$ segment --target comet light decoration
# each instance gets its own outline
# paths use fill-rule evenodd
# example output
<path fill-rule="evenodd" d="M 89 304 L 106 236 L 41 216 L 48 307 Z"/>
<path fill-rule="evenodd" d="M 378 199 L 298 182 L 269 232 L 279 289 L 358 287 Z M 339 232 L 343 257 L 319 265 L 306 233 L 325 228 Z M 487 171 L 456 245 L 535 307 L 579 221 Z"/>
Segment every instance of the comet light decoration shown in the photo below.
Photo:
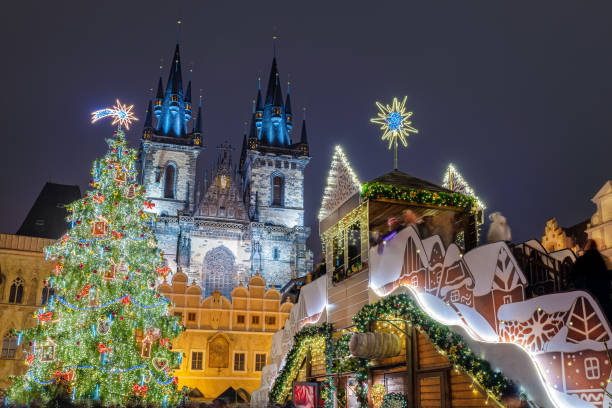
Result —
<path fill-rule="evenodd" d="M 94 123 L 101 119 L 108 117 L 112 117 L 113 119 L 112 125 L 118 124 L 120 127 L 124 126 L 128 131 L 131 122 L 139 120 L 134 116 L 132 111 L 133 105 L 128 106 L 121 103 L 117 98 L 115 106 L 111 108 L 106 108 L 92 112 L 92 118 L 91 123 Z"/>
<path fill-rule="evenodd" d="M 373 123 L 380 125 L 380 128 L 383 132 L 381 139 L 389 142 L 388 149 L 394 148 L 394 161 L 395 169 L 397 169 L 397 155 L 398 139 L 405 148 L 407 145 L 407 137 L 412 133 L 418 133 L 418 130 L 412 126 L 411 118 L 413 113 L 406 110 L 406 105 L 407 95 L 400 101 L 395 97 L 391 105 L 384 105 L 377 101 L 376 104 L 379 109 L 377 117 L 370 120 Z"/>

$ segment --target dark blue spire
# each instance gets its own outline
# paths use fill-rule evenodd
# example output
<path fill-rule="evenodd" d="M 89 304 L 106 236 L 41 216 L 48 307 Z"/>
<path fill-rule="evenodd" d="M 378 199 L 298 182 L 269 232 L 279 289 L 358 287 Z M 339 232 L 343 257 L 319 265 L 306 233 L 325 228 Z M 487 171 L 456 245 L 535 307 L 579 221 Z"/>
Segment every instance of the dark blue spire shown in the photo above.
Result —
<path fill-rule="evenodd" d="M 291 132 L 293 125 L 292 117 L 293 119 L 292 113 L 290 95 L 290 83 L 288 83 L 286 100 L 284 108 L 285 109 L 285 113 L 286 125 L 289 132 Z"/>
<path fill-rule="evenodd" d="M 191 80 L 184 95 L 183 91 L 182 74 L 179 47 L 177 43 L 169 68 L 168 82 L 163 97 L 163 101 L 159 105 L 161 89 L 161 80 L 158 89 L 158 96 L 155 102 L 155 113 L 158 119 L 156 131 L 155 133 L 160 136 L 183 137 L 187 136 L 187 125 L 192 116 L 191 93 Z"/>
<path fill-rule="evenodd" d="M 154 128 L 153 127 L 152 124 L 152 102 L 153 101 L 149 100 L 148 107 L 146 111 L 145 121 L 144 124 L 144 128 L 145 130 Z"/>
<path fill-rule="evenodd" d="M 190 79 L 185 93 L 185 99 L 184 97 L 185 102 L 191 102 L 192 91 L 191 90 L 192 81 Z"/>
<path fill-rule="evenodd" d="M 200 100 L 198 108 L 198 113 L 195 126 L 194 133 L 195 134 L 201 134 L 202 116 L 202 98 L 200 98 Z"/>
<path fill-rule="evenodd" d="M 264 106 L 262 101 L 261 88 L 261 78 L 258 78 L 258 88 L 256 100 L 254 106 L 254 114 L 252 124 L 258 128 L 256 129 L 261 129 L 263 117 L 264 110 Z"/>
<path fill-rule="evenodd" d="M 152 118 L 152 100 L 150 99 L 148 103 L 148 106 L 146 111 L 144 124 L 143 137 L 145 139 L 150 139 L 153 131 Z"/>
<path fill-rule="evenodd" d="M 286 147 L 290 146 L 289 131 L 285 116 L 282 92 L 276 58 L 273 58 L 270 74 L 261 124 L 261 130 L 259 134 L 260 143 L 265 146 Z"/>
<path fill-rule="evenodd" d="M 164 96 L 162 81 L 161 72 L 160 74 L 155 101 L 155 108 L 154 112 L 157 118 L 159 119 L 162 109 L 162 107 Z"/>
<path fill-rule="evenodd" d="M 301 135 L 300 144 L 304 144 L 306 145 L 308 144 L 307 135 L 306 125 L 306 121 L 307 120 L 303 119 L 302 124 L 302 128 Z"/>
<path fill-rule="evenodd" d="M 182 87 L 183 89 L 182 79 L 181 64 L 180 59 L 179 44 L 177 43 L 172 61 L 170 65 L 170 70 L 167 87 L 166 88 L 166 96 L 182 94 Z"/>

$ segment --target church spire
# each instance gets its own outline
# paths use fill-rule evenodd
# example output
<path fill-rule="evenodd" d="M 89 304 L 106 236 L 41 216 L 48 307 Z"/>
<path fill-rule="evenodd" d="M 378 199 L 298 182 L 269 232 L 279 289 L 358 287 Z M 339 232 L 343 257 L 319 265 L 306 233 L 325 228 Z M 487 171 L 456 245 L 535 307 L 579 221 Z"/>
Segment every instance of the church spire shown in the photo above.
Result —
<path fill-rule="evenodd" d="M 285 113 L 286 125 L 289 132 L 291 132 L 293 126 L 292 117 L 292 113 L 290 95 L 290 82 L 288 82 L 287 87 L 287 93 L 286 100 L 284 108 L 285 109 Z"/>
<path fill-rule="evenodd" d="M 148 105 L 145 116 L 144 127 L 143 137 L 146 138 L 150 138 L 151 134 L 153 130 L 152 119 L 152 100 L 150 99 L 148 103 Z"/>
<path fill-rule="evenodd" d="M 180 58 L 179 43 L 177 42 L 174 54 L 172 61 L 170 65 L 170 71 L 167 84 L 166 91 L 166 96 L 182 94 L 182 86 L 183 88 L 182 80 L 181 65 Z"/>
<path fill-rule="evenodd" d="M 261 129 L 263 117 L 264 109 L 261 92 L 261 79 L 259 76 L 258 81 L 258 88 L 257 95 L 254 107 L 254 112 L 253 123 L 256 125 L 257 129 Z"/>
<path fill-rule="evenodd" d="M 288 147 L 290 144 L 289 133 L 284 110 L 285 110 L 276 57 L 272 59 L 272 65 L 270 73 L 261 123 L 259 137 L 261 144 L 266 146 L 283 147 Z"/>
<path fill-rule="evenodd" d="M 155 131 L 156 135 L 176 137 L 178 138 L 187 137 L 187 125 L 192 117 L 191 88 L 191 79 L 184 94 L 183 88 L 181 62 L 179 46 L 177 42 L 173 56 L 169 65 L 169 73 L 168 80 L 165 92 L 162 92 L 161 77 L 158 86 L 158 90 L 155 102 L 155 108 L 154 113 L 158 119 L 157 126 Z"/>
<path fill-rule="evenodd" d="M 162 81 L 161 72 L 160 73 L 155 101 L 155 110 L 154 112 L 156 117 L 159 119 L 160 115 L 162 111 L 162 106 L 164 98 L 163 86 Z M 160 71 L 161 71 L 161 67 L 160 66 Z"/>

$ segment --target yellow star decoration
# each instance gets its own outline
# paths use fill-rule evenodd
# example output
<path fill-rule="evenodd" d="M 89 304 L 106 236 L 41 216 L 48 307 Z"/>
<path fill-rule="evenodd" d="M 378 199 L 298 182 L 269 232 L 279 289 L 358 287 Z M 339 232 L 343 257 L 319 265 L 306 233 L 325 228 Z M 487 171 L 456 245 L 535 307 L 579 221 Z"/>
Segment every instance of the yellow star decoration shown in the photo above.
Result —
<path fill-rule="evenodd" d="M 380 125 L 380 129 L 384 131 L 382 136 L 382 140 L 388 140 L 389 144 L 388 148 L 397 147 L 397 141 L 400 140 L 405 148 L 407 145 L 407 137 L 411 133 L 418 133 L 417 129 L 411 126 L 413 122 L 409 119 L 413 116 L 413 112 L 408 112 L 405 107 L 407 96 L 405 96 L 401 102 L 395 97 L 391 105 L 384 105 L 379 102 L 375 102 L 379 109 L 378 116 L 370 121 Z"/>

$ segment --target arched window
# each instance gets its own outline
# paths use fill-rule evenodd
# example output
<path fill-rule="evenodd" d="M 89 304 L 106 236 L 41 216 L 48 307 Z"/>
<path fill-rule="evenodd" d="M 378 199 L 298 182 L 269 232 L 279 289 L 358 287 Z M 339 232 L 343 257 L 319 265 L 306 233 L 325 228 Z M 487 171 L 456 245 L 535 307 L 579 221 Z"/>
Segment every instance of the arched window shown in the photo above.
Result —
<path fill-rule="evenodd" d="M 168 198 L 175 199 L 175 191 L 176 169 L 173 163 L 166 166 L 164 177 L 164 198 Z"/>
<path fill-rule="evenodd" d="M 6 359 L 10 359 L 15 358 L 15 355 L 17 347 L 17 337 L 13 333 L 9 331 L 4 336 L 2 344 L 2 352 L 1 357 Z"/>
<path fill-rule="evenodd" d="M 24 281 L 19 277 L 13 281 L 13 282 L 10 288 L 9 301 L 9 303 L 21 303 L 23 298 Z"/>
<path fill-rule="evenodd" d="M 47 286 L 46 286 L 42 288 L 41 304 L 44 305 L 49 301 L 52 296 L 54 296 L 54 288 L 50 288 Z"/>
<path fill-rule="evenodd" d="M 272 185 L 273 194 L 272 195 L 272 205 L 277 206 L 282 206 L 283 191 L 284 183 L 283 177 L 279 175 L 273 176 Z"/>

